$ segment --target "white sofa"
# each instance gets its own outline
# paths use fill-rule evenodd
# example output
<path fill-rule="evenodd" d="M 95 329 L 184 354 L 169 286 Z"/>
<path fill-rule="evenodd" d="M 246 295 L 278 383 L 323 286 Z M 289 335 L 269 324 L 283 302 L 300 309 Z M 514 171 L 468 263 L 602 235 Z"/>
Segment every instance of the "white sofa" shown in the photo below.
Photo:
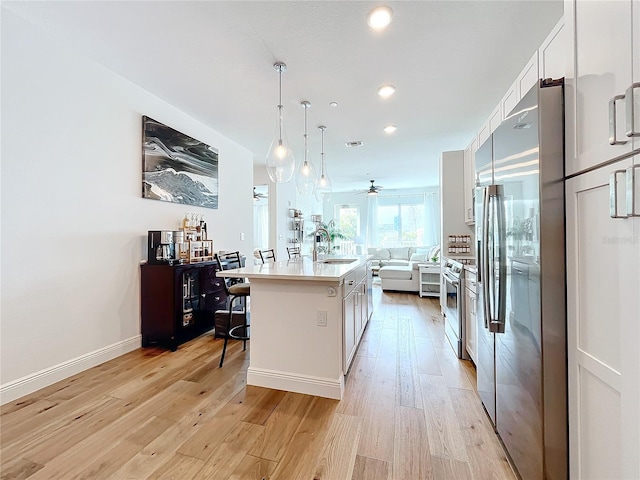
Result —
<path fill-rule="evenodd" d="M 382 249 L 369 249 L 369 254 L 374 255 L 374 265 L 379 265 L 378 275 L 381 280 L 381 285 L 383 290 L 389 290 L 415 292 L 419 292 L 419 263 L 432 263 L 434 258 L 440 259 L 440 247 L 437 245 L 430 247 L 406 247 Z M 375 254 L 371 251 L 375 250 Z"/>

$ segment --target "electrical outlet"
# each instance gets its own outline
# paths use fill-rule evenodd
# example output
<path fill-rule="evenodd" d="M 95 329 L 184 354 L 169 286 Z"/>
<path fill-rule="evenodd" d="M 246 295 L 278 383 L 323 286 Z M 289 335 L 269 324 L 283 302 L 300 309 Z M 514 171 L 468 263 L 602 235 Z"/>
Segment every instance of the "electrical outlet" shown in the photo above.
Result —
<path fill-rule="evenodd" d="M 318 311 L 317 316 L 317 325 L 322 327 L 326 327 L 327 325 L 327 311 Z"/>

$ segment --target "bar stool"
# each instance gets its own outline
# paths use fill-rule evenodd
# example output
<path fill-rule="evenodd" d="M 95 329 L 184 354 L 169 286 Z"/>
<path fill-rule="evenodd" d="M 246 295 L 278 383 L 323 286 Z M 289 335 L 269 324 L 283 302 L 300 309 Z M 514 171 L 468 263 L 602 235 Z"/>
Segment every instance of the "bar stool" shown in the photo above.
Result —
<path fill-rule="evenodd" d="M 287 247 L 287 251 L 289 258 L 290 259 L 294 258 L 298 258 L 301 256 L 300 253 L 300 247 L 298 246 L 294 247 Z"/>
<path fill-rule="evenodd" d="M 247 299 L 250 295 L 250 284 L 244 281 L 244 278 L 225 278 L 224 284 L 228 299 L 228 307 L 229 311 L 226 331 L 224 337 L 224 343 L 219 366 L 221 368 L 223 364 L 229 339 L 243 340 L 243 351 L 246 351 L 246 343 L 249 338 L 249 330 L 250 326 L 249 319 L 249 313 L 247 307 Z M 242 267 L 240 253 L 237 251 L 223 254 L 216 254 L 215 259 L 220 270 L 228 270 Z M 235 299 L 240 299 L 244 312 L 244 323 L 232 327 L 233 309 Z M 241 329 L 243 334 L 235 333 Z"/>
<path fill-rule="evenodd" d="M 265 250 L 260 250 L 259 252 L 262 263 L 271 262 L 275 263 L 276 259 L 275 257 L 275 253 L 274 249 L 269 249 Z"/>

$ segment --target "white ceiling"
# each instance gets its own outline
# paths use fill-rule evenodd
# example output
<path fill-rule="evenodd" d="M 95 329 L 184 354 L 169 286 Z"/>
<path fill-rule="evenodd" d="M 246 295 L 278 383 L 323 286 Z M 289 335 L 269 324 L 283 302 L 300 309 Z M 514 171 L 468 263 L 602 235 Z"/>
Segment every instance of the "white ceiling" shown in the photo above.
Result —
<path fill-rule="evenodd" d="M 472 1 L 412 1 L 386 2 L 394 11 L 393 23 L 383 32 L 374 32 L 366 25 L 366 15 L 379 1 L 91 1 L 1 2 L 4 6 L 59 36 L 102 64 L 255 153 L 255 162 L 261 164 L 275 132 L 275 115 L 278 96 L 278 75 L 272 64 L 283 60 L 289 68 L 283 75 L 283 100 L 287 135 L 299 160 L 303 155 L 303 100 L 311 101 L 308 117 L 311 157 L 318 168 L 320 148 L 319 124 L 326 125 L 325 149 L 328 172 L 337 191 L 368 188 L 370 178 L 388 188 L 406 188 L 438 185 L 438 155 L 444 150 L 464 149 L 523 67 L 562 15 L 563 0 Z M 388 100 L 380 99 L 375 92 L 384 82 L 396 85 L 397 93 Z M 344 142 L 362 139 L 364 147 L 347 149 Z M 397 133 L 388 136 L 381 129 L 388 124 L 398 125 Z M 331 101 L 339 102 L 337 109 L 329 106 Z"/>

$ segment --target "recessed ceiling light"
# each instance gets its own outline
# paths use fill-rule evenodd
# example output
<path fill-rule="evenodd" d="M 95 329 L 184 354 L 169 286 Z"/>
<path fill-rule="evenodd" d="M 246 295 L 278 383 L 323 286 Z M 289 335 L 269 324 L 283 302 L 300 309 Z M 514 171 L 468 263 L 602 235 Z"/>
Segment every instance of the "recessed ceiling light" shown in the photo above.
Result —
<path fill-rule="evenodd" d="M 367 22 L 370 27 L 374 29 L 382 29 L 389 25 L 392 19 L 393 12 L 391 8 L 387 6 L 382 6 L 374 8 L 368 15 L 367 18 Z"/>
<path fill-rule="evenodd" d="M 384 85 L 378 88 L 378 95 L 384 98 L 387 98 L 394 94 L 396 90 L 395 86 L 391 85 Z"/>
<path fill-rule="evenodd" d="M 330 106 L 333 107 L 337 107 L 338 105 L 338 103 L 334 101 L 332 102 L 330 102 Z"/>
<path fill-rule="evenodd" d="M 384 127 L 384 131 L 389 134 L 393 133 L 397 130 L 397 126 L 393 125 L 389 125 Z"/>

